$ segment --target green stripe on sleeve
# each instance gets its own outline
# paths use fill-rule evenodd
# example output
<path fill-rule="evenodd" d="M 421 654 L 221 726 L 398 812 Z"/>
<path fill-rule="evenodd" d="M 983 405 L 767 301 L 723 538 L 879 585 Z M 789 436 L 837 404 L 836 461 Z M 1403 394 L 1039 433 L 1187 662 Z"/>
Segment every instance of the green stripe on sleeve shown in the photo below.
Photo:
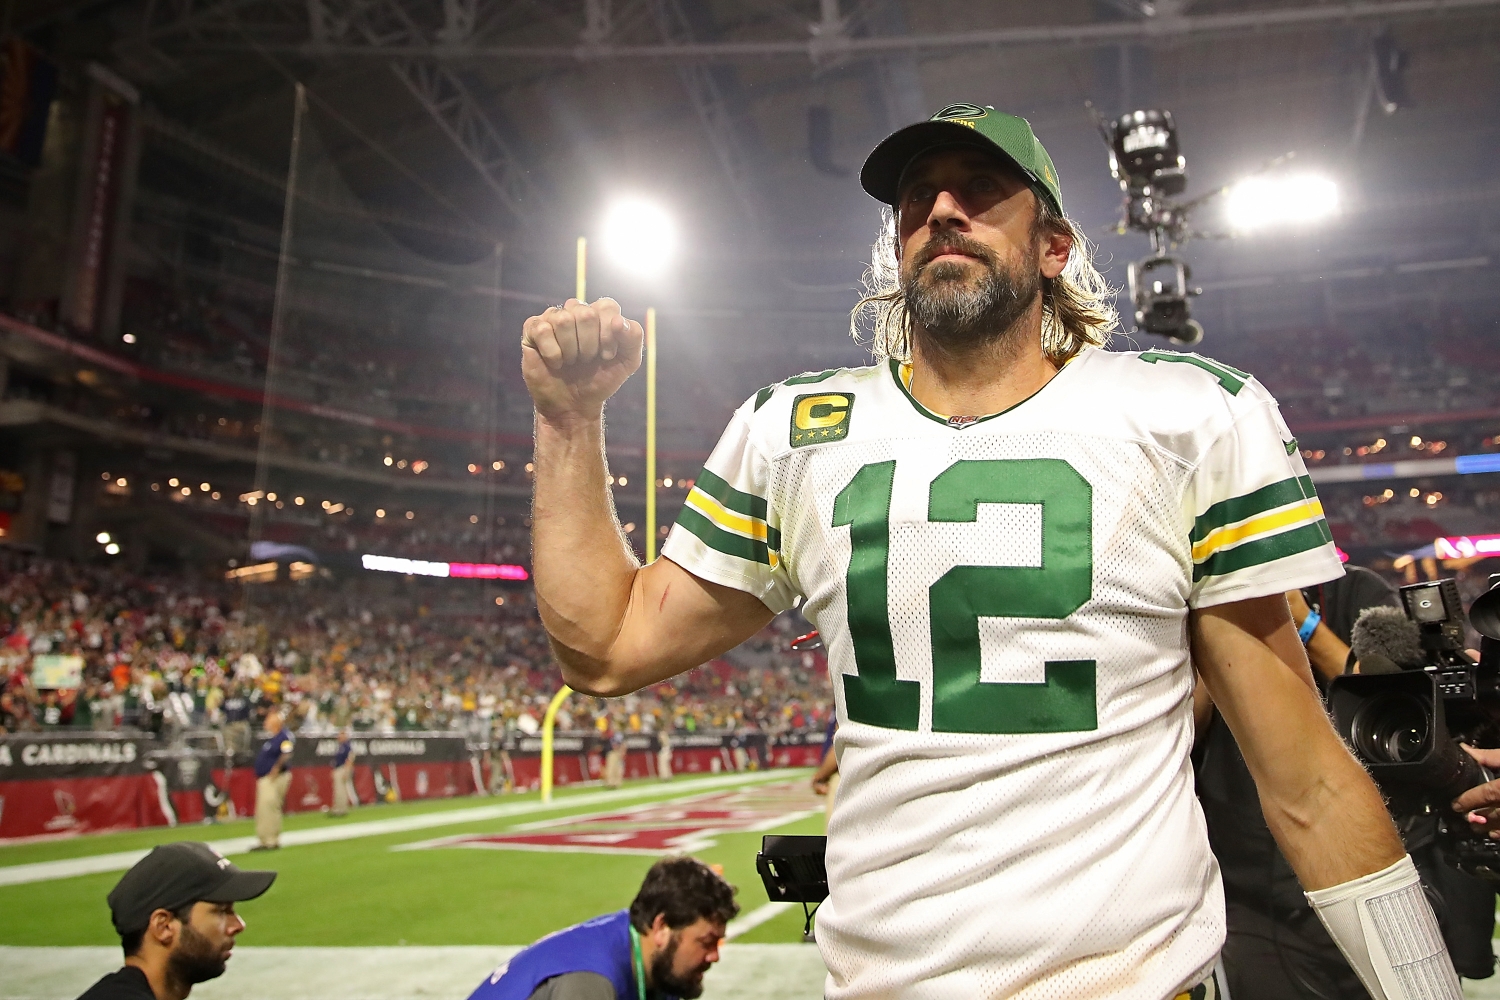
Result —
<path fill-rule="evenodd" d="M 776 386 L 773 385 L 760 389 L 755 396 L 754 410 L 757 411 L 771 398 L 774 393 Z"/>
<path fill-rule="evenodd" d="M 1245 543 L 1235 547 L 1218 551 L 1193 568 L 1194 584 L 1207 577 L 1224 575 L 1318 548 L 1333 541 L 1325 519 L 1320 518 L 1317 522 L 1275 535 Z"/>
<path fill-rule="evenodd" d="M 690 532 L 706 545 L 719 552 L 748 561 L 769 566 L 770 562 L 768 547 L 766 543 L 723 530 L 697 511 L 685 506 L 680 512 L 676 523 Z"/>
<path fill-rule="evenodd" d="M 843 369 L 834 368 L 814 373 L 806 373 L 787 379 L 781 385 L 792 386 L 814 384 L 826 380 L 836 374 Z"/>
<path fill-rule="evenodd" d="M 1147 363 L 1154 364 L 1159 361 L 1190 364 L 1203 370 L 1213 376 L 1230 395 L 1235 396 L 1242 390 L 1246 381 L 1250 378 L 1248 374 L 1223 363 L 1192 353 L 1183 353 L 1153 350 L 1149 350 L 1139 355 L 1139 359 Z"/>
<path fill-rule="evenodd" d="M 1245 520 L 1258 514 L 1281 507 L 1296 501 L 1315 498 L 1316 493 L 1309 475 L 1282 480 L 1241 496 L 1227 499 L 1214 504 L 1195 520 L 1190 539 L 1194 545 L 1219 527 Z"/>
<path fill-rule="evenodd" d="M 704 467 L 695 482 L 695 486 L 714 499 L 727 509 L 762 521 L 766 520 L 768 507 L 765 499 L 735 489 L 724 479 Z"/>

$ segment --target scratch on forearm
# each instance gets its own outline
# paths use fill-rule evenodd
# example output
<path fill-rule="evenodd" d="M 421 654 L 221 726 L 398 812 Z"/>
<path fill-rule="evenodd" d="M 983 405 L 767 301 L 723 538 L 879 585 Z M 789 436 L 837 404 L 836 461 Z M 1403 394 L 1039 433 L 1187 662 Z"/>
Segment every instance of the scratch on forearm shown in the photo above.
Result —
<path fill-rule="evenodd" d="M 667 598 L 671 588 L 671 584 L 667 584 L 664 588 L 659 602 L 658 611 L 659 615 L 663 611 Z"/>

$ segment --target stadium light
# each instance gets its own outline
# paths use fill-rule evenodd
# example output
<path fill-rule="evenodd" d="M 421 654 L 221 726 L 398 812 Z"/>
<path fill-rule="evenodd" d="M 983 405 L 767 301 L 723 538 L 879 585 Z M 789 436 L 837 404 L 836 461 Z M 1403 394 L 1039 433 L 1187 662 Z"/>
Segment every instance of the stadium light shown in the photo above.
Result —
<path fill-rule="evenodd" d="M 1237 231 L 1247 232 L 1274 227 L 1304 225 L 1323 220 L 1338 214 L 1340 207 L 1338 186 L 1332 179 L 1314 174 L 1290 174 L 1279 176 L 1252 176 L 1238 182 L 1228 191 L 1226 211 L 1230 226 Z"/>
<path fill-rule="evenodd" d="M 612 263 L 626 273 L 647 278 L 660 275 L 675 255 L 677 243 L 676 229 L 669 214 L 661 205 L 639 197 L 628 197 L 613 203 L 605 214 L 602 227 L 602 240 L 605 251 Z"/>

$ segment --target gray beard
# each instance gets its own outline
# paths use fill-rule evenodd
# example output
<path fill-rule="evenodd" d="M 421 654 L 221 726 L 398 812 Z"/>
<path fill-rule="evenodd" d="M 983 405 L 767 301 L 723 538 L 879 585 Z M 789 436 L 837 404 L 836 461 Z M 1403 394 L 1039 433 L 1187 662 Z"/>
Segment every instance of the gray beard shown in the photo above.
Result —
<path fill-rule="evenodd" d="M 902 280 L 902 290 L 907 311 L 915 327 L 938 346 L 948 350 L 964 350 L 997 341 L 1006 335 L 1028 311 L 1041 291 L 1041 276 L 1035 270 L 1009 271 L 989 261 L 980 261 L 986 271 L 977 285 L 964 281 L 964 265 L 945 262 L 930 264 Z"/>

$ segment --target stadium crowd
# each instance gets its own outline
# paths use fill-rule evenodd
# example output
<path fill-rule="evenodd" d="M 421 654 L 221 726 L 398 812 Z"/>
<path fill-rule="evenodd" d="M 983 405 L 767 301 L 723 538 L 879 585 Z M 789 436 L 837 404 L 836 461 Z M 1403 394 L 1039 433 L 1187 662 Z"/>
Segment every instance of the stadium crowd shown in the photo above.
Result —
<path fill-rule="evenodd" d="M 501 605 L 457 610 L 440 606 L 467 583 L 411 584 L 398 595 L 376 584 L 345 580 L 336 591 L 316 580 L 280 588 L 231 589 L 227 584 L 178 576 L 137 576 L 118 566 L 89 565 L 0 551 L 0 732 L 70 727 L 102 729 L 130 726 L 156 731 L 205 726 L 223 729 L 231 742 L 243 747 L 268 711 L 280 707 L 301 730 L 460 730 L 482 737 L 512 729 L 534 733 L 559 680 L 529 590 L 506 591 Z M 790 651 L 790 639 L 808 626 L 799 616 L 785 615 L 740 648 L 690 673 L 621 700 L 571 699 L 559 715 L 559 728 L 631 731 L 723 729 L 772 732 L 823 727 L 831 706 L 821 653 Z M 77 656 L 83 659 L 82 684 L 73 689 L 39 689 L 30 674 L 36 656 Z"/>

